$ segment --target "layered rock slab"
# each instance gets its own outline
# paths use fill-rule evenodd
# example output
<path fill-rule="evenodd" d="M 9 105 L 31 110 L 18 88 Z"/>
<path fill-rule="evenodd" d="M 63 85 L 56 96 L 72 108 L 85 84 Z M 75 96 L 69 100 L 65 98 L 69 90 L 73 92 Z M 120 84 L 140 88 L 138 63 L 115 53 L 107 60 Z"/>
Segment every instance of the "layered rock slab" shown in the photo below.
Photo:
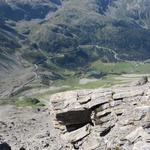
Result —
<path fill-rule="evenodd" d="M 60 93 L 51 96 L 51 110 L 55 117 L 55 124 L 58 126 L 56 127 L 61 129 L 63 137 L 68 137 L 64 139 L 69 143 L 72 143 L 72 149 L 78 149 L 85 150 L 90 147 L 88 143 L 90 143 L 92 149 L 99 149 L 103 150 L 121 148 L 119 149 L 130 150 L 135 149 L 140 142 L 144 142 L 146 147 L 149 143 L 150 123 L 149 117 L 150 111 L 150 84 L 148 83 L 143 85 L 137 86 L 113 88 L 104 89 L 84 90 L 72 91 Z M 87 125 L 90 126 L 90 132 L 83 130 Z M 91 140 L 92 136 L 94 139 L 92 144 Z M 79 134 L 81 130 L 81 135 Z"/>

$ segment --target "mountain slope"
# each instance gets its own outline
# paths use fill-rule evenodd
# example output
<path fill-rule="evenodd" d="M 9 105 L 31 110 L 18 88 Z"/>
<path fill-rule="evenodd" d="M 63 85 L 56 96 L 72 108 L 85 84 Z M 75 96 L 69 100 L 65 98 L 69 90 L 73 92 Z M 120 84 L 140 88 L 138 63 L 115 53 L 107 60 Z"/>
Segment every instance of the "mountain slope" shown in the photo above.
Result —
<path fill-rule="evenodd" d="M 29 20 L 39 18 L 44 18 L 51 10 L 52 12 L 57 10 L 57 6 L 61 4 L 59 0 L 54 1 L 54 0 L 21 0 L 20 1 L 14 0 L 1 0 L 0 3 L 0 14 L 2 14 L 5 18 L 10 19 L 17 21 L 22 20 L 22 19 Z"/>
<path fill-rule="evenodd" d="M 105 47 L 110 48 L 114 50 L 119 54 L 122 59 L 135 60 L 141 60 L 149 58 L 150 54 L 149 50 L 150 44 L 149 37 L 150 33 L 149 28 L 149 5 L 147 5 L 148 1 L 128 1 L 130 0 L 122 1 L 104 1 L 100 2 L 95 0 L 85 0 L 75 1 L 71 0 L 69 1 L 64 1 L 63 7 L 59 9 L 49 17 L 47 21 L 45 22 L 38 28 L 38 32 L 31 33 L 31 40 L 35 40 L 41 49 L 43 49 L 49 52 L 58 53 L 64 53 L 64 49 L 68 51 L 73 50 L 75 53 L 80 46 L 81 45 L 96 45 Z M 83 53 L 87 56 L 86 52 Z"/>
<path fill-rule="evenodd" d="M 17 60 L 15 56 L 16 49 L 20 47 L 19 43 L 17 41 L 18 37 L 19 38 L 16 32 L 11 28 L 4 23 L 1 23 L 0 26 L 0 64 L 1 64 L 0 66 L 1 74 L 0 74 L 1 76 L 3 72 L 4 74 L 5 75 L 10 69 L 12 72 L 13 68 L 18 68 L 16 67 L 14 66 L 19 66 L 19 63 L 21 62 L 17 62 Z"/>
<path fill-rule="evenodd" d="M 19 0 L 21 1 L 13 0 L 0 0 L 0 70 L 1 68 L 0 74 L 5 76 L 8 73 L 18 72 L 28 68 L 34 75 L 36 67 L 36 84 L 42 83 L 50 84 L 49 81 L 66 78 L 66 74 L 64 73 L 64 69 L 68 69 L 77 72 L 85 72 L 89 70 L 89 65 L 98 60 L 105 62 L 113 62 L 131 60 L 142 61 L 150 58 L 150 11 L 150 4 L 149 0 L 72 0 Z"/>

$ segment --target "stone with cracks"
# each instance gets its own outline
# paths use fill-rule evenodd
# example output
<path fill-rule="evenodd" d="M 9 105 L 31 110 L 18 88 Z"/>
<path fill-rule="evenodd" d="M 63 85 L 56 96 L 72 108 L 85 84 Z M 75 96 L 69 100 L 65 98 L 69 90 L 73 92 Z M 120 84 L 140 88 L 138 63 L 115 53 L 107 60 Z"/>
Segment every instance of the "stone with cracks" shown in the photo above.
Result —
<path fill-rule="evenodd" d="M 67 133 L 63 135 L 63 139 L 69 141 L 70 143 L 74 143 L 82 139 L 88 135 L 90 134 L 90 125 L 88 125 L 90 124 L 86 125 L 74 131 L 70 132 Z"/>
<path fill-rule="evenodd" d="M 54 114 L 55 120 L 57 123 L 57 129 L 60 126 L 63 139 L 65 139 L 66 143 L 72 143 L 72 149 L 87 150 L 97 150 L 116 149 L 118 148 L 128 150 L 146 150 L 149 145 L 150 141 L 150 97 L 150 84 L 148 83 L 138 86 L 129 86 L 102 89 L 86 90 L 82 90 L 65 92 L 56 94 L 51 97 L 51 110 Z"/>

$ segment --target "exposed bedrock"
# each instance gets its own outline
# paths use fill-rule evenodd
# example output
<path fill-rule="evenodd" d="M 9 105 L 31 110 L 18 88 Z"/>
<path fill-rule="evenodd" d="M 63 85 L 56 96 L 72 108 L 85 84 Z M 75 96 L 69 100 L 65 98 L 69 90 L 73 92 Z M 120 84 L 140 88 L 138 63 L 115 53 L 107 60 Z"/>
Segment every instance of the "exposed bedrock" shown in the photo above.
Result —
<path fill-rule="evenodd" d="M 109 149 L 134 150 L 150 150 L 150 83 L 133 86 L 127 86 L 115 88 L 111 88 L 88 90 L 69 91 L 52 95 L 50 99 L 51 101 L 51 111 L 54 116 L 54 120 L 55 128 L 60 129 L 62 133 L 62 137 L 67 143 L 72 145 L 72 149 L 91 150 L 105 150 Z"/>

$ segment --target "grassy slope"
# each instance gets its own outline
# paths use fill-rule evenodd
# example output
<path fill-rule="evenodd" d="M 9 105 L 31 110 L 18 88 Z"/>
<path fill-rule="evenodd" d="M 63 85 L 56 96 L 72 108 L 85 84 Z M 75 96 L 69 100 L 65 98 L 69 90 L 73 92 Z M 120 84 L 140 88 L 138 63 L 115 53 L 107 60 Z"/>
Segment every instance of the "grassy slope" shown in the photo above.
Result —
<path fill-rule="evenodd" d="M 123 74 L 128 73 L 126 74 L 133 73 L 142 73 L 140 74 L 150 73 L 150 65 L 149 63 L 135 62 L 125 62 L 109 63 L 103 63 L 99 60 L 94 62 L 93 62 L 90 67 L 91 70 L 95 70 L 105 72 L 111 74 L 121 74 L 125 73 Z"/>
<path fill-rule="evenodd" d="M 108 63 L 102 63 L 101 61 L 97 61 L 93 63 L 89 66 L 88 72 L 92 71 L 99 72 L 103 72 L 107 75 L 101 78 L 96 81 L 91 82 L 86 84 L 79 84 L 80 77 L 73 75 L 69 77 L 65 80 L 58 80 L 55 82 L 54 83 L 55 86 L 62 86 L 67 85 L 65 86 L 70 86 L 70 89 L 90 88 L 95 88 L 103 86 L 110 86 L 116 84 L 121 84 L 127 82 L 126 79 L 124 82 L 123 79 L 116 79 L 123 74 L 150 74 L 150 63 L 134 62 L 126 62 Z M 85 77 L 88 75 L 84 74 L 83 77 Z"/>

